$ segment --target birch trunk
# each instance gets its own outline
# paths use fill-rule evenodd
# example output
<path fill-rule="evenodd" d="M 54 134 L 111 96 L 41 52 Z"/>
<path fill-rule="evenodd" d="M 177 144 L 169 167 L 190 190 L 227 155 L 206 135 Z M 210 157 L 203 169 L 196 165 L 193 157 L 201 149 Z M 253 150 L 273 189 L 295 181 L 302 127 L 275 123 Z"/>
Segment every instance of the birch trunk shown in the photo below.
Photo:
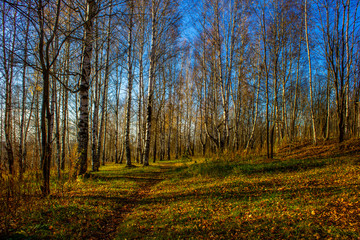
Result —
<path fill-rule="evenodd" d="M 312 82 L 312 77 L 311 58 L 309 45 L 308 30 L 308 24 L 307 20 L 308 16 L 307 11 L 307 0 L 305 0 L 305 35 L 306 39 L 307 53 L 309 68 L 309 88 L 310 102 L 310 106 L 312 125 L 312 131 L 313 143 L 316 144 L 317 142 L 316 129 L 315 122 L 315 118 L 313 106 L 313 101 Z"/>
<path fill-rule="evenodd" d="M 155 4 L 155 0 L 152 0 L 151 11 L 152 26 L 151 35 L 150 58 L 149 74 L 148 91 L 147 103 L 146 124 L 145 143 L 144 162 L 144 166 L 148 166 L 149 164 L 150 149 L 151 137 L 151 128 L 153 101 L 153 91 L 155 79 L 156 57 L 156 50 L 157 44 L 156 40 L 157 34 L 157 26 Z"/>
<path fill-rule="evenodd" d="M 132 62 L 132 41 L 133 19 L 133 0 L 128 3 L 130 4 L 129 9 L 130 10 L 129 17 L 128 42 L 128 85 L 127 98 L 126 125 L 125 138 L 126 160 L 126 164 L 128 167 L 132 166 L 131 160 L 130 131 L 131 115 L 132 87 L 133 83 Z"/>
<path fill-rule="evenodd" d="M 93 21 L 96 15 L 96 4 L 95 0 L 87 0 L 86 21 L 84 27 L 85 28 L 84 45 L 82 63 L 81 76 L 79 96 L 80 98 L 80 112 L 79 121 L 78 128 L 79 126 L 78 139 L 78 146 L 79 160 L 77 168 L 77 174 L 82 175 L 86 173 L 87 169 L 87 165 L 89 133 L 88 129 L 89 123 L 89 111 L 88 107 L 89 103 L 89 90 L 90 84 L 91 66 L 91 62 L 93 47 Z"/>
<path fill-rule="evenodd" d="M 100 98 L 101 86 L 99 80 L 99 73 L 97 72 L 99 68 L 99 53 L 100 47 L 99 47 L 98 28 L 98 21 L 96 21 L 95 34 L 96 37 L 95 42 L 95 68 L 96 70 L 93 95 L 94 106 L 93 108 L 92 129 L 92 171 L 99 171 L 100 163 L 100 161 L 97 149 L 98 144 L 101 144 L 98 142 L 99 136 L 99 110 Z"/>

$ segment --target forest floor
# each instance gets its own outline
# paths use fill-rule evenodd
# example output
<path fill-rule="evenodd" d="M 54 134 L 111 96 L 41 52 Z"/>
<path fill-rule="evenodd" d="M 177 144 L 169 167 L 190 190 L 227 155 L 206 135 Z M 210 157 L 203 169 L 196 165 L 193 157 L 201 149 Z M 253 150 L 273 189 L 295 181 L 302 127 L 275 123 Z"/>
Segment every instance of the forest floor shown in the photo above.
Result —
<path fill-rule="evenodd" d="M 101 167 L 99 172 L 90 172 L 89 177 L 75 181 L 60 181 L 53 178 L 52 193 L 48 198 L 41 198 L 36 194 L 31 194 L 31 180 L 6 196 L 1 196 L 0 217 L 1 230 L 7 228 L 8 234 L 0 230 L 0 238 L 11 239 L 247 239 L 360 239 L 360 140 L 350 140 L 340 145 L 334 142 L 321 142 L 316 146 L 306 143 L 285 146 L 279 149 L 275 158 L 270 160 L 260 156 L 238 156 L 232 152 L 212 159 L 198 158 L 159 162 L 147 167 L 137 166 L 133 168 L 126 168 L 122 165 L 109 164 Z"/>

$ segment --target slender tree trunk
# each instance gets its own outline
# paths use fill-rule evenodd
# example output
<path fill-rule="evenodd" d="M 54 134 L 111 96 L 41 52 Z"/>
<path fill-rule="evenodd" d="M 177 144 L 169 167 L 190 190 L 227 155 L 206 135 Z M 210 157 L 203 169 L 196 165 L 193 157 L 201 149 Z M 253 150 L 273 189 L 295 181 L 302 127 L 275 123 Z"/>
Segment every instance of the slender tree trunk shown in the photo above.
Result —
<path fill-rule="evenodd" d="M 19 146 L 19 179 L 22 180 L 24 171 L 25 171 L 26 157 L 27 154 L 26 149 L 26 132 L 25 134 L 26 126 L 26 99 L 27 95 L 26 82 L 27 69 L 28 49 L 29 33 L 30 19 L 27 19 L 26 27 L 25 32 L 25 36 L 24 43 L 25 41 L 24 52 L 24 59 L 22 71 L 22 97 L 21 116 L 20 125 Z M 28 14 L 30 13 L 31 7 L 30 1 L 29 0 L 28 7 Z M 31 117 L 31 113 L 29 116 L 29 121 Z"/>
<path fill-rule="evenodd" d="M 66 152 L 66 144 L 68 129 L 68 110 L 69 94 L 68 90 L 64 88 L 62 96 L 62 117 L 63 115 L 62 122 L 62 139 L 61 166 L 61 170 L 63 171 L 65 170 Z M 64 83 L 66 86 L 69 84 L 70 72 L 70 50 L 71 44 L 70 40 L 67 40 L 65 44 L 65 72 Z M 67 31 L 70 31 L 70 27 L 71 11 L 69 11 L 67 17 Z"/>
<path fill-rule="evenodd" d="M 162 121 L 160 122 L 161 126 L 161 132 L 160 130 L 161 136 L 161 152 L 160 161 L 163 161 L 165 158 L 165 145 L 166 147 L 165 138 L 166 133 L 165 128 L 165 123 L 166 119 L 165 108 L 162 114 Z"/>
<path fill-rule="evenodd" d="M 250 135 L 249 140 L 247 142 L 245 150 L 246 148 L 247 150 L 250 144 L 253 139 L 256 127 L 257 118 L 258 112 L 258 104 L 259 100 L 260 86 L 261 74 L 260 69 L 258 66 L 258 72 L 259 70 L 258 77 L 257 92 L 256 96 L 255 107 L 255 114 L 254 118 L 253 125 Z M 259 64 L 257 65 L 259 66 Z"/>
<path fill-rule="evenodd" d="M 138 41 L 139 47 L 138 51 L 139 63 L 139 84 L 138 113 L 138 125 L 137 142 L 137 146 L 136 161 L 143 165 L 144 150 L 143 147 L 145 129 L 144 128 L 144 117 L 143 117 L 145 101 L 144 100 L 144 61 L 143 63 L 144 56 L 145 38 L 146 24 L 145 13 L 146 9 L 144 1 L 139 1 L 139 5 L 138 8 L 140 9 L 139 16 L 139 32 Z"/>
<path fill-rule="evenodd" d="M 206 83 L 207 77 L 207 71 L 205 58 L 206 50 L 206 42 L 205 35 L 202 40 L 202 57 L 201 59 L 202 67 L 201 71 L 202 75 L 202 81 L 200 93 L 200 116 L 201 120 L 200 133 L 200 139 L 202 146 L 202 153 L 204 157 L 206 152 L 207 137 L 206 130 L 203 134 L 203 132 L 207 126 L 206 125 L 208 113 L 207 110 L 208 103 L 207 105 L 207 81 Z M 205 140 L 203 140 L 203 135 L 205 135 Z M 205 21 L 205 14 L 204 16 L 204 23 Z M 236 135 L 236 130 L 234 134 Z M 204 110 L 201 109 L 203 108 Z"/>
<path fill-rule="evenodd" d="M 263 64 L 265 69 L 266 93 L 266 141 L 266 147 L 267 157 L 271 159 L 270 148 L 270 135 L 269 128 L 270 130 L 269 123 L 269 73 L 267 63 L 267 46 L 266 29 L 265 10 L 265 5 L 262 11 L 262 19 L 261 23 L 262 27 L 262 36 L 264 52 L 264 62 Z"/>
<path fill-rule="evenodd" d="M 89 93 L 91 70 L 91 62 L 94 38 L 93 37 L 93 21 L 96 15 L 97 9 L 95 0 L 87 0 L 86 5 L 87 7 L 85 27 L 84 45 L 83 54 L 82 65 L 80 87 L 79 95 L 80 97 L 80 111 L 78 139 L 78 144 L 79 162 L 77 168 L 77 174 L 82 175 L 86 173 L 87 169 L 87 162 L 89 134 L 88 130 L 89 122 L 89 111 L 88 107 L 89 103 Z"/>
<path fill-rule="evenodd" d="M 126 127 L 125 138 L 126 160 L 126 164 L 129 168 L 132 165 L 131 160 L 130 136 L 131 111 L 132 91 L 133 80 L 132 67 L 132 42 L 133 20 L 133 1 L 131 0 L 128 7 L 130 8 L 129 18 L 128 41 L 128 87 L 127 96 Z"/>
<path fill-rule="evenodd" d="M 157 145 L 158 139 L 157 141 L 158 137 L 158 120 L 156 119 L 154 119 L 154 126 L 155 124 L 154 133 L 154 138 L 153 153 L 153 163 L 155 163 L 157 158 Z"/>
<path fill-rule="evenodd" d="M 106 38 L 107 41 L 106 48 L 105 71 L 105 75 L 104 98 L 105 96 L 104 108 L 103 110 L 105 115 L 104 136 L 103 152 L 102 159 L 102 163 L 104 166 L 107 158 L 107 151 L 106 153 L 107 146 L 107 142 L 106 140 L 107 136 L 108 116 L 108 87 L 110 75 L 110 70 L 111 64 L 110 65 L 111 36 L 111 28 L 112 22 L 113 6 L 113 2 L 114 1 L 110 0 L 110 5 L 108 22 L 108 26 Z"/>
<path fill-rule="evenodd" d="M 62 143 L 61 164 L 61 170 L 63 171 L 65 170 L 66 152 L 66 146 L 68 119 L 68 103 L 69 95 L 68 90 L 64 88 L 63 92 L 62 105 L 62 116 L 63 114 L 62 123 Z M 70 50 L 70 43 L 69 40 L 66 44 L 65 63 L 65 70 L 66 74 L 64 83 L 66 84 L 64 85 L 68 85 L 69 81 L 69 70 L 70 66 L 69 62 Z"/>
<path fill-rule="evenodd" d="M 169 93 L 169 97 L 168 120 L 168 127 L 167 144 L 167 160 L 170 160 L 171 158 L 171 143 L 172 125 L 172 117 L 173 111 L 172 94 L 172 86 L 170 86 Z M 171 72 L 171 69 L 170 70 Z"/>
<path fill-rule="evenodd" d="M 56 61 L 56 55 L 50 60 L 51 56 L 50 51 L 50 47 L 57 35 L 58 26 L 60 14 L 61 0 L 57 1 L 54 25 L 50 32 L 45 31 L 45 20 L 46 4 L 43 4 L 43 0 L 39 0 L 37 8 L 37 15 L 39 23 L 39 45 L 38 49 L 39 57 L 42 73 L 43 87 L 42 92 L 41 123 L 41 146 L 42 144 L 41 162 L 43 177 L 43 182 L 41 189 L 43 196 L 46 196 L 50 194 L 50 168 L 52 153 L 52 141 L 53 119 L 53 113 L 51 108 L 50 110 L 50 71 L 53 65 Z M 46 36 L 47 33 L 50 36 Z"/>
<path fill-rule="evenodd" d="M 143 104 L 143 89 L 144 91 L 143 82 L 143 56 L 142 47 L 140 50 L 140 56 L 139 63 L 140 61 L 139 72 L 139 90 L 138 109 L 138 130 L 137 149 L 137 162 L 141 163 L 142 165 L 143 161 L 143 143 L 142 145 L 143 140 L 143 136 L 142 134 L 143 130 L 142 125 L 143 127 L 143 120 L 142 122 L 143 116 L 143 110 L 142 112 Z"/>
<path fill-rule="evenodd" d="M 66 145 L 67 133 L 67 129 L 68 123 L 67 125 L 68 117 L 68 91 L 65 89 L 64 88 L 63 94 L 63 98 L 62 111 L 63 115 L 62 122 L 62 146 L 61 165 L 61 170 L 63 171 L 65 170 L 66 152 Z M 68 84 L 68 75 L 66 78 L 65 84 Z"/>
<path fill-rule="evenodd" d="M 120 82 L 116 83 L 116 92 L 115 90 L 116 96 L 115 117 L 116 121 L 115 134 L 115 163 L 119 163 L 120 158 L 119 151 L 119 128 L 119 122 L 120 100 L 121 86 L 122 82 L 121 78 L 122 74 L 122 69 L 124 68 L 121 68 L 120 75 L 118 71 L 119 66 L 117 66 L 116 71 L 116 79 Z"/>
<path fill-rule="evenodd" d="M 343 28 L 345 28 L 345 53 L 346 51 L 345 63 L 346 68 L 345 81 L 345 122 L 344 126 L 345 130 L 345 135 L 349 135 L 350 133 L 350 118 L 349 114 L 350 96 L 350 88 L 349 90 L 350 84 L 350 74 L 351 74 L 350 70 L 352 63 L 352 57 L 350 53 L 349 37 L 349 33 L 350 7 L 350 0 L 347 0 L 345 6 L 344 4 L 343 17 Z M 346 24 L 345 21 L 345 17 L 346 19 Z"/>
<path fill-rule="evenodd" d="M 274 155 L 274 151 L 276 140 L 275 130 L 279 130 L 279 126 L 278 105 L 278 74 L 279 50 L 280 52 L 279 47 L 277 43 L 276 42 L 274 47 L 273 45 L 273 55 L 272 59 L 273 63 L 273 109 L 272 116 L 273 114 L 272 120 L 273 120 L 271 125 L 270 132 L 270 158 L 273 159 Z M 278 34 L 276 31 L 276 36 Z"/>
<path fill-rule="evenodd" d="M 6 44 L 6 37 L 7 33 L 5 23 L 7 21 L 5 17 L 6 8 L 5 1 L 3 3 L 2 20 L 3 24 L 2 29 L 2 33 L 3 37 L 2 39 L 3 57 L 2 55 L 5 75 L 5 121 L 4 125 L 5 133 L 5 148 L 7 153 L 8 167 L 10 174 L 14 174 L 14 161 L 13 144 L 12 121 L 12 91 L 13 71 L 14 47 L 15 42 L 14 40 L 16 33 L 16 24 L 14 24 L 14 30 L 13 37 L 11 45 L 11 49 L 8 53 L 5 47 L 9 44 Z M 16 19 L 17 12 L 15 15 L 14 19 Z"/>
<path fill-rule="evenodd" d="M 178 105 L 176 120 L 176 130 L 175 143 L 176 141 L 175 147 L 176 151 L 175 149 L 175 159 L 178 159 L 179 157 L 180 150 L 179 148 L 180 142 L 179 144 L 179 139 L 180 135 L 179 137 L 180 128 L 179 130 L 180 126 L 179 107 Z"/>
<path fill-rule="evenodd" d="M 34 115 L 35 127 L 36 142 L 35 144 L 36 158 L 40 159 L 40 166 L 42 166 L 42 159 L 41 155 L 43 150 L 42 149 L 41 141 L 42 143 L 41 133 L 41 115 L 40 117 L 41 112 L 40 107 L 41 109 L 40 98 L 40 91 L 36 90 L 34 94 L 35 96 L 35 117 Z M 36 88 L 38 87 L 39 77 L 40 74 L 39 73 L 36 77 Z"/>
<path fill-rule="evenodd" d="M 151 10 L 152 22 L 151 38 L 150 55 L 149 77 L 148 90 L 147 106 L 146 121 L 146 126 L 145 145 L 144 162 L 144 166 L 148 166 L 149 164 L 150 147 L 151 141 L 151 128 L 153 101 L 153 91 L 155 81 L 156 63 L 156 58 L 157 36 L 157 26 L 155 4 L 155 0 L 152 0 Z"/>
<path fill-rule="evenodd" d="M 330 71 L 328 68 L 327 77 L 327 83 L 326 100 L 327 109 L 326 118 L 326 128 L 325 139 L 328 140 L 329 140 L 330 136 L 330 103 Z"/>
<path fill-rule="evenodd" d="M 217 60 L 217 77 L 220 83 L 221 93 L 222 106 L 223 106 L 222 120 L 224 125 L 223 130 L 222 137 L 219 138 L 219 145 L 220 149 L 218 150 L 222 151 L 226 149 L 227 147 L 229 136 L 229 128 L 228 123 L 229 117 L 228 110 L 229 112 L 228 105 L 228 86 L 227 82 L 224 78 L 223 74 L 222 51 L 222 46 L 220 30 L 220 21 L 219 4 L 216 0 L 215 9 L 215 23 L 216 27 L 215 40 Z"/>
<path fill-rule="evenodd" d="M 61 174 L 61 153 L 60 134 L 60 101 L 58 95 L 57 82 L 55 77 L 53 77 L 53 91 L 52 95 L 53 101 L 53 106 L 54 106 L 52 115 L 56 114 L 55 115 L 55 127 L 56 153 L 56 158 L 57 172 L 57 176 L 60 180 Z M 56 65 L 54 63 L 53 68 L 54 72 L 57 72 Z M 55 48 L 58 49 L 58 42 L 56 42 L 57 47 Z"/>
<path fill-rule="evenodd" d="M 107 102 L 106 100 L 105 107 L 105 115 L 104 132 L 104 139 L 102 153 L 102 165 L 105 166 L 105 164 L 107 161 L 107 135 L 108 119 Z"/>
<path fill-rule="evenodd" d="M 100 52 L 99 41 L 100 40 L 98 36 L 99 29 L 98 25 L 99 20 L 97 19 L 95 25 L 96 23 L 95 32 L 95 67 L 95 72 L 93 88 L 93 93 L 92 93 L 94 104 L 93 110 L 92 125 L 92 149 L 91 147 L 92 153 L 92 171 L 99 171 L 100 165 L 100 163 L 99 154 L 97 150 L 98 146 L 100 143 L 98 140 L 100 139 L 99 132 L 99 112 L 101 85 L 99 79 L 99 56 Z"/>
<path fill-rule="evenodd" d="M 194 125 L 194 129 L 192 141 L 191 150 L 191 156 L 194 156 L 195 154 L 195 146 L 196 138 L 198 123 L 197 124 L 198 120 L 198 114 L 199 110 L 198 110 L 195 115 Z"/>
<path fill-rule="evenodd" d="M 123 163 L 124 155 L 125 142 L 123 140 L 121 143 L 121 151 L 119 159 L 120 159 L 119 162 L 121 165 Z"/>
<path fill-rule="evenodd" d="M 316 144 L 317 142 L 316 129 L 315 122 L 315 118 L 313 106 L 313 101 L 312 82 L 312 77 L 311 60 L 310 49 L 309 45 L 308 30 L 307 15 L 308 17 L 307 10 L 307 0 L 305 0 L 305 34 L 306 40 L 307 52 L 309 68 L 309 86 L 310 104 L 310 108 L 312 123 L 312 129 L 313 143 Z"/>
<path fill-rule="evenodd" d="M 299 86 L 298 82 L 299 82 L 300 71 L 301 45 L 301 39 L 300 37 L 299 44 L 298 54 L 297 65 L 296 75 L 295 90 L 293 104 L 292 108 L 291 127 L 291 141 L 293 141 L 295 137 L 295 127 L 297 112 L 298 90 Z"/>
<path fill-rule="evenodd" d="M 50 167 L 52 151 L 51 146 L 51 133 L 50 131 L 51 115 L 49 103 L 50 81 L 49 78 L 49 70 L 43 70 L 43 95 L 41 115 L 41 125 L 42 147 L 42 156 L 41 158 L 43 174 L 43 179 L 42 192 L 45 197 L 50 193 L 50 187 L 49 183 L 50 179 Z"/>
<path fill-rule="evenodd" d="M 106 139 L 106 121 L 107 101 L 108 82 L 108 78 L 104 78 L 103 89 L 102 88 L 101 101 L 101 112 L 99 130 L 98 136 L 97 153 L 97 162 L 99 169 L 102 162 L 102 158 L 105 156 L 101 153 L 103 153 L 103 149 L 105 145 Z M 101 53 L 100 60 L 100 67 L 103 63 L 103 56 Z M 100 75 L 100 81 L 98 82 L 102 82 L 101 77 L 101 73 Z M 100 101 L 100 96 L 99 99 Z"/>

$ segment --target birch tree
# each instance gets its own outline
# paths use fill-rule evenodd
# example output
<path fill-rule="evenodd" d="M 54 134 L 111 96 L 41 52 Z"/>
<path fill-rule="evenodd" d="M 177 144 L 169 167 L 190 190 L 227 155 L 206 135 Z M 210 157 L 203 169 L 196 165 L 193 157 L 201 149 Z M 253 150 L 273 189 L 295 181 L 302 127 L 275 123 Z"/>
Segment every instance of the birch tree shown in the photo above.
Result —
<path fill-rule="evenodd" d="M 133 66 L 132 62 L 133 62 L 132 56 L 133 46 L 133 20 L 134 8 L 134 4 L 132 0 L 128 1 L 128 8 L 129 12 L 128 16 L 129 18 L 128 33 L 128 61 L 127 65 L 128 69 L 128 76 L 127 99 L 126 120 L 125 142 L 126 156 L 126 164 L 129 168 L 132 165 L 131 162 L 130 130 L 131 116 L 131 111 L 132 106 L 131 104 L 132 100 L 132 96 L 133 74 Z"/>
<path fill-rule="evenodd" d="M 86 20 L 84 26 L 84 42 L 82 58 L 81 76 L 80 83 L 80 89 L 79 93 L 80 101 L 80 109 L 79 107 L 80 114 L 78 126 L 79 127 L 78 138 L 78 145 L 79 161 L 77 165 L 77 173 L 75 174 L 81 175 L 85 174 L 87 170 L 88 147 L 89 135 L 88 129 L 89 123 L 89 94 L 91 71 L 91 63 L 93 47 L 94 38 L 93 27 L 93 21 L 97 14 L 97 4 L 95 0 L 86 0 Z"/>
<path fill-rule="evenodd" d="M 313 106 L 313 98 L 312 77 L 311 58 L 310 49 L 309 45 L 308 26 L 308 10 L 307 12 L 308 7 L 307 0 L 305 0 L 304 10 L 305 22 L 305 35 L 306 41 L 307 53 L 309 69 L 309 90 L 310 104 L 309 108 L 310 108 L 311 117 L 312 125 L 312 129 L 313 143 L 316 144 L 317 142 L 316 129 L 315 122 L 315 118 Z"/>

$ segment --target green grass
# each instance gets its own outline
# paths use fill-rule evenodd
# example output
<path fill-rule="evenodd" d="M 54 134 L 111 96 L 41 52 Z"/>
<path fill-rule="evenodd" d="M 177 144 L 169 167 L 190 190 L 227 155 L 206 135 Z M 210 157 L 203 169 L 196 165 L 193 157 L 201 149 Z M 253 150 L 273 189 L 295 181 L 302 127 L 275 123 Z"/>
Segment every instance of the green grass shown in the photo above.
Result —
<path fill-rule="evenodd" d="M 227 161 L 222 160 L 202 162 L 197 164 L 185 165 L 173 172 L 173 177 L 165 180 L 155 186 L 150 194 L 119 227 L 118 239 L 130 238 L 159 239 L 209 238 L 226 239 L 262 239 L 303 238 L 307 239 L 326 238 L 359 238 L 360 209 L 359 204 L 359 168 L 351 162 L 340 162 L 333 159 L 311 159 L 309 160 L 291 160 L 270 162 L 242 161 Z"/>
<path fill-rule="evenodd" d="M 319 168 L 327 166 L 325 165 L 333 164 L 335 160 L 331 159 L 313 159 L 299 160 L 293 159 L 289 160 L 281 161 L 280 160 L 266 163 L 250 161 L 228 161 L 221 159 L 214 161 L 208 161 L 197 164 L 191 165 L 186 171 L 182 171 L 183 176 L 187 177 L 192 176 L 200 176 L 221 177 L 225 177 L 230 175 L 243 174 L 247 175 L 256 174 L 275 174 L 280 173 L 304 171 L 309 170 L 315 168 Z"/>
<path fill-rule="evenodd" d="M 260 158 L 230 160 L 223 157 L 216 160 L 200 159 L 160 162 L 147 167 L 126 168 L 122 166 L 111 164 L 101 168 L 100 172 L 91 172 L 89 177 L 73 182 L 54 182 L 54 192 L 49 198 L 43 199 L 35 197 L 29 199 L 29 204 L 24 204 L 19 207 L 11 222 L 11 239 L 102 239 L 106 238 L 123 239 L 299 239 L 353 239 L 360 238 L 360 173 L 359 165 L 351 158 L 278 159 L 273 161 Z"/>

